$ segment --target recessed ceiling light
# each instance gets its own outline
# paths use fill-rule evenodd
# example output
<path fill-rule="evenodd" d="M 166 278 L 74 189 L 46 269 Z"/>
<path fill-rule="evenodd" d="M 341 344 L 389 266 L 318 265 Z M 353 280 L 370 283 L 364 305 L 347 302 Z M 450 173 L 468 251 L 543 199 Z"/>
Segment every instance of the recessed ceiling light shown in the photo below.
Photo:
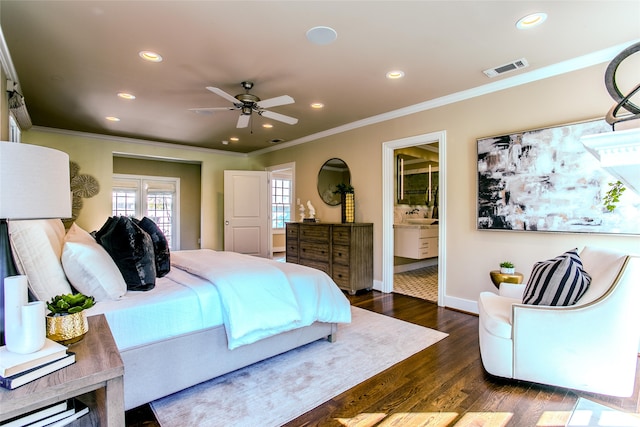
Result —
<path fill-rule="evenodd" d="M 324 104 L 320 102 L 315 102 L 311 104 L 310 103 L 311 108 L 316 109 L 320 109 L 324 108 Z"/>
<path fill-rule="evenodd" d="M 113 116 L 109 116 L 105 117 L 106 120 L 114 122 L 119 122 L 120 120 L 120 118 Z"/>
<path fill-rule="evenodd" d="M 523 17 L 517 21 L 516 26 L 519 29 L 527 29 L 532 28 L 541 24 L 546 20 L 548 14 L 541 12 L 536 12 L 538 13 L 533 13 Z"/>
<path fill-rule="evenodd" d="M 336 40 L 337 36 L 337 32 L 332 28 L 325 26 L 317 26 L 308 30 L 306 34 L 307 39 L 311 42 L 318 45 L 326 45 L 331 43 Z"/>
<path fill-rule="evenodd" d="M 230 137 L 229 139 L 234 142 L 240 141 L 239 140 L 239 138 L 237 137 Z"/>
<path fill-rule="evenodd" d="M 116 95 L 119 97 L 123 99 L 129 100 L 133 100 L 136 99 L 136 96 L 130 93 L 124 92 L 120 92 Z"/>
<path fill-rule="evenodd" d="M 261 126 L 264 128 L 273 128 L 273 125 L 270 123 L 266 123 Z"/>
<path fill-rule="evenodd" d="M 404 72 L 400 70 L 392 70 L 394 71 L 390 71 L 386 74 L 386 78 L 389 79 L 399 79 L 404 77 Z"/>
<path fill-rule="evenodd" d="M 143 59 L 150 62 L 161 62 L 163 59 L 161 55 L 155 52 L 149 51 L 141 51 L 140 53 L 139 51 L 139 56 Z"/>

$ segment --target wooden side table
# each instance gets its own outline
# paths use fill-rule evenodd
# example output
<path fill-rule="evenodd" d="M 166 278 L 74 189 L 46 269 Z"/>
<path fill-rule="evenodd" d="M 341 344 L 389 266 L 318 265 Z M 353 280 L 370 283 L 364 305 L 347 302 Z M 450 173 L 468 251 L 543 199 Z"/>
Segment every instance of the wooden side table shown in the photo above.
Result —
<path fill-rule="evenodd" d="M 76 363 L 13 390 L 0 389 L 0 422 L 39 408 L 88 393 L 94 393 L 97 407 L 91 407 L 90 411 L 97 412 L 101 426 L 125 427 L 123 380 L 124 368 L 122 360 L 104 315 L 88 316 L 89 330 L 82 341 L 69 346 L 69 351 L 76 352 Z"/>
<path fill-rule="evenodd" d="M 490 276 L 493 283 L 498 289 L 501 283 L 506 283 L 521 284 L 523 281 L 523 274 L 518 272 L 511 274 L 505 274 L 500 272 L 500 270 L 490 270 Z"/>

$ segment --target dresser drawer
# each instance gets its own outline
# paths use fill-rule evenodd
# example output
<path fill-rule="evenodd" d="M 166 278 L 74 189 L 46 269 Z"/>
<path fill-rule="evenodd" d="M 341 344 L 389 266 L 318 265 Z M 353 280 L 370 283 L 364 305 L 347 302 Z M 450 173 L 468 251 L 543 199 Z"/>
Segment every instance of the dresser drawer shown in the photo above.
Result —
<path fill-rule="evenodd" d="M 332 235 L 333 243 L 343 245 L 349 245 L 351 238 L 351 227 L 336 226 L 333 229 Z"/>
<path fill-rule="evenodd" d="M 340 245 L 334 244 L 332 251 L 332 262 L 335 264 L 350 265 L 349 260 L 350 256 L 349 250 L 349 246 L 345 245 Z"/>
<path fill-rule="evenodd" d="M 350 280 L 350 271 L 348 266 L 334 265 L 333 270 L 332 278 L 340 288 L 351 289 Z"/>
<path fill-rule="evenodd" d="M 298 237 L 299 227 L 297 224 L 287 224 L 286 227 L 286 239 L 292 239 L 297 240 Z"/>
<path fill-rule="evenodd" d="M 325 272 L 326 274 L 330 274 L 329 268 L 329 264 L 312 260 L 306 259 L 301 258 L 299 261 L 299 264 L 302 265 L 313 268 Z"/>
<path fill-rule="evenodd" d="M 312 240 L 325 242 L 329 242 L 329 233 L 330 227 L 326 226 L 299 225 L 301 226 L 299 231 L 300 235 L 300 240 Z"/>
<path fill-rule="evenodd" d="M 299 246 L 299 256 L 301 260 L 303 259 L 319 261 L 329 263 L 329 245 L 304 241 L 300 241 Z"/>

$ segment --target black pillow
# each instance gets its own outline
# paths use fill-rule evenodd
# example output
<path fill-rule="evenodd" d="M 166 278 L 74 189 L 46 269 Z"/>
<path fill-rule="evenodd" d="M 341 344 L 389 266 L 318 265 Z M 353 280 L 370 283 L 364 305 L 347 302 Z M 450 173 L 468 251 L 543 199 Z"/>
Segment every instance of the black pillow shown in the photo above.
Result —
<path fill-rule="evenodd" d="M 591 277 L 584 269 L 576 248 L 550 260 L 538 262 L 533 267 L 530 279 L 524 291 L 523 304 L 553 306 L 565 306 L 574 305 L 584 294 L 590 285 Z"/>
<path fill-rule="evenodd" d="M 105 223 L 101 229 L 96 232 L 95 237 L 98 243 L 105 248 L 114 261 L 121 273 L 127 285 L 127 289 L 133 291 L 146 291 L 154 288 L 156 276 L 154 250 L 151 237 L 128 217 L 121 216 L 119 217 L 110 217 Z"/>
<path fill-rule="evenodd" d="M 168 242 L 164 234 L 157 224 L 148 217 L 145 217 L 140 220 L 133 219 L 136 224 L 146 232 L 148 233 L 151 238 L 153 244 L 156 272 L 156 277 L 164 277 L 170 270 L 170 250 Z"/>

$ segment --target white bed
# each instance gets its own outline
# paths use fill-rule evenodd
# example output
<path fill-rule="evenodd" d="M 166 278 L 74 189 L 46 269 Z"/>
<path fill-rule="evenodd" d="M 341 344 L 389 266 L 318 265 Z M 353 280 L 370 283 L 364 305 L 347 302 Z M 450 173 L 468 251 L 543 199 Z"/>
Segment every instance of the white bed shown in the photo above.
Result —
<path fill-rule="evenodd" d="M 65 291 L 65 286 L 73 286 L 84 293 L 88 288 L 102 296 L 95 306 L 87 311 L 87 315 L 105 314 L 125 366 L 124 385 L 126 410 L 215 377 L 319 339 L 333 339 L 338 323 L 351 322 L 350 302 L 331 279 L 324 272 L 295 264 L 290 264 L 233 253 L 204 250 L 171 252 L 172 268 L 166 276 L 156 279 L 155 287 L 148 291 L 124 291 L 117 273 L 96 242 L 86 238 L 89 234 L 75 226 L 66 233 L 57 219 L 10 223 L 11 240 L 19 271 L 29 277 L 30 288 L 40 300 Z"/>

